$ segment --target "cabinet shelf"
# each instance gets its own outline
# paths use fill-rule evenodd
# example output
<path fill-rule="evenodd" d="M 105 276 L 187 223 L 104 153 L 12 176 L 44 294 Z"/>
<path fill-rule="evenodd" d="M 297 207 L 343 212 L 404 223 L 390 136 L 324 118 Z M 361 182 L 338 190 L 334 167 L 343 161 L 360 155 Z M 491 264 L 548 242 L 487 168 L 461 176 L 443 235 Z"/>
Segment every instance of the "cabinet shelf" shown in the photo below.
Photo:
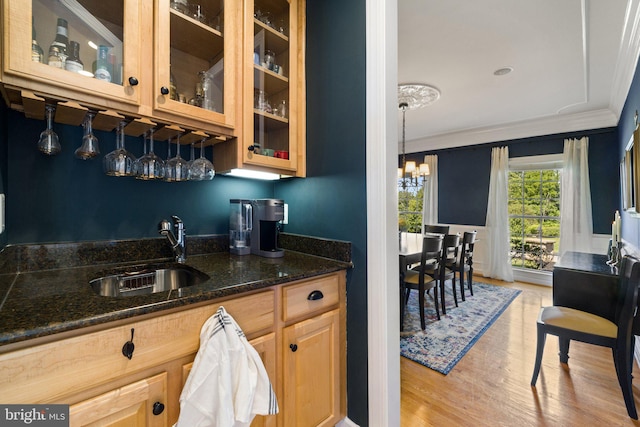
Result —
<path fill-rule="evenodd" d="M 255 125 L 258 126 L 259 125 L 266 131 L 270 131 L 279 129 L 283 129 L 288 127 L 289 121 L 287 118 L 280 117 L 270 113 L 255 109 L 254 112 Z"/>
<path fill-rule="evenodd" d="M 270 49 L 276 52 L 281 52 L 287 50 L 289 47 L 289 37 L 279 32 L 273 28 L 254 18 L 254 35 L 259 33 L 260 31 L 265 30 L 265 38 L 266 46 Z"/>
<path fill-rule="evenodd" d="M 256 87 L 264 87 L 264 90 L 270 95 L 278 93 L 288 89 L 289 85 L 289 80 L 288 78 L 275 73 L 260 65 L 254 64 L 254 77 L 257 82 L 263 80 L 263 85 L 259 84 L 253 85 Z"/>
<path fill-rule="evenodd" d="M 177 11 L 170 9 L 170 27 L 171 47 L 189 53 L 194 56 L 203 60 L 210 61 L 218 56 L 223 52 L 224 42 L 222 34 L 213 28 L 201 23 L 200 22 Z"/>

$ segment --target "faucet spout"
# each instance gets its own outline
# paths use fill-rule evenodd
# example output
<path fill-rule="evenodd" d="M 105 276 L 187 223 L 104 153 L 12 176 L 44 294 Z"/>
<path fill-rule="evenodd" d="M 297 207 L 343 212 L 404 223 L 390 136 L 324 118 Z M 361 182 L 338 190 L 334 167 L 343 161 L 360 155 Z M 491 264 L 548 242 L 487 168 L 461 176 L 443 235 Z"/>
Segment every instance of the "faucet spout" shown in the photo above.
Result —
<path fill-rule="evenodd" d="M 186 232 L 182 221 L 178 216 L 172 216 L 173 226 L 176 232 L 175 235 L 172 231 L 171 223 L 167 220 L 162 220 L 158 225 L 160 235 L 166 236 L 170 243 L 175 257 L 176 262 L 183 263 L 186 261 L 186 249 L 185 240 Z"/>

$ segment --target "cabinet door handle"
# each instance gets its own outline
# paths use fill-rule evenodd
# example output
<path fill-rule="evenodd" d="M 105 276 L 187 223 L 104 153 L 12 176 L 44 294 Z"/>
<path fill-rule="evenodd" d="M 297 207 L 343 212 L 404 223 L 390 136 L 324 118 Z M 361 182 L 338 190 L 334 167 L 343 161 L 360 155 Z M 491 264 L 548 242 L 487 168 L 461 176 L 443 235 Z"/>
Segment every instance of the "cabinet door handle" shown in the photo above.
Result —
<path fill-rule="evenodd" d="M 153 404 L 153 408 L 152 411 L 155 416 L 159 415 L 164 411 L 165 405 L 160 402 L 156 402 Z"/>
<path fill-rule="evenodd" d="M 307 299 L 311 301 L 318 300 L 322 299 L 324 297 L 322 292 L 319 290 L 314 290 L 308 295 Z"/>
<path fill-rule="evenodd" d="M 122 348 L 122 354 L 130 360 L 132 359 L 133 354 L 135 346 L 134 345 L 133 340 L 134 332 L 134 328 L 132 328 L 131 331 L 131 339 L 124 344 Z"/>
<path fill-rule="evenodd" d="M 248 151 L 254 152 L 253 151 L 255 150 L 255 146 L 254 145 L 250 145 L 249 147 L 248 145 Z"/>
<path fill-rule="evenodd" d="M 162 95 L 166 95 L 169 94 L 169 89 L 167 87 L 163 86 L 164 87 L 161 87 L 160 91 Z"/>
<path fill-rule="evenodd" d="M 296 344 L 290 344 L 290 349 L 293 351 L 291 352 L 296 352 L 298 348 Z"/>
<path fill-rule="evenodd" d="M 132 76 L 128 78 L 129 83 L 131 86 L 135 86 L 139 84 L 139 81 L 134 77 Z"/>

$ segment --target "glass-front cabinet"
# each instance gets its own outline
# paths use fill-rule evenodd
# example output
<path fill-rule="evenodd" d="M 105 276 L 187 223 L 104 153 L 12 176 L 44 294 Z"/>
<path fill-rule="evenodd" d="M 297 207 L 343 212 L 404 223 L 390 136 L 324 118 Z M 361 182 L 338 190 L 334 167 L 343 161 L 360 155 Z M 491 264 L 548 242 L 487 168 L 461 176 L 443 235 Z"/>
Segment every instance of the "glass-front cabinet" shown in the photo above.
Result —
<path fill-rule="evenodd" d="M 92 109 L 108 109 L 135 116 L 145 116 L 166 124 L 175 124 L 217 135 L 234 136 L 237 104 L 239 49 L 233 47 L 241 45 L 240 29 L 242 8 L 241 2 L 227 1 L 232 5 L 225 7 L 225 0 L 30 0 L 5 0 L 3 4 L 4 18 L 3 45 L 5 49 L 2 79 L 5 88 L 30 91 L 50 101 L 73 101 Z"/>
<path fill-rule="evenodd" d="M 72 100 L 80 99 L 91 104 L 95 103 L 102 104 L 105 98 L 116 102 L 116 106 L 135 112 L 142 102 L 141 79 L 141 35 L 140 16 L 142 9 L 138 0 L 115 0 L 111 1 L 85 0 L 15 0 L 4 2 L 4 35 L 3 82 L 30 89 L 45 96 L 56 95 Z"/>
<path fill-rule="evenodd" d="M 283 175 L 306 176 L 305 104 L 304 37 L 304 1 L 289 0 L 246 0 L 245 24 L 243 103 L 242 162 L 246 165 L 280 171 Z"/>
<path fill-rule="evenodd" d="M 156 0 L 154 33 L 155 41 L 155 84 L 152 96 L 156 115 L 165 115 L 169 117 L 180 116 L 201 120 L 207 123 L 213 122 L 230 128 L 235 126 L 235 89 L 239 83 L 237 66 L 240 56 L 238 50 L 233 48 L 241 43 L 239 28 L 241 21 L 241 5 L 231 0 Z"/>

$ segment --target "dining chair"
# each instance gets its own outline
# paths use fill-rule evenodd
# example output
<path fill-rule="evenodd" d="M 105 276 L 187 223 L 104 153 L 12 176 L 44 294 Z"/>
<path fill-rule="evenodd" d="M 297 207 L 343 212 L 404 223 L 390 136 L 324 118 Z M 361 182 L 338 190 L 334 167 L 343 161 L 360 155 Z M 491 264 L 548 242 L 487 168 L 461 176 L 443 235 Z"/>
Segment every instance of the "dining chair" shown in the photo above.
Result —
<path fill-rule="evenodd" d="M 446 314 L 445 301 L 445 285 L 447 280 L 451 280 L 452 286 L 452 292 L 454 299 L 455 306 L 458 307 L 458 303 L 455 278 L 455 275 L 458 258 L 458 254 L 460 249 L 461 239 L 459 234 L 449 234 L 444 237 L 442 260 L 443 258 L 443 267 L 439 273 L 440 273 L 439 281 L 441 293 L 441 301 L 443 314 Z"/>
<path fill-rule="evenodd" d="M 434 302 L 437 318 L 440 321 L 440 314 L 438 304 L 437 280 L 431 276 L 427 272 L 433 269 L 437 269 L 441 263 L 441 259 L 444 237 L 440 235 L 429 235 L 423 237 L 423 241 L 420 264 L 416 269 L 405 271 L 403 276 L 401 294 L 405 298 L 401 302 L 401 330 L 403 330 L 405 306 L 409 298 L 410 290 L 417 289 L 419 293 L 419 304 L 421 328 L 424 330 L 426 326 L 424 307 L 425 307 L 425 295 L 426 291 L 436 288 L 434 291 Z"/>
<path fill-rule="evenodd" d="M 450 227 L 449 226 L 445 226 L 433 225 L 425 224 L 424 227 L 423 232 L 426 233 L 431 233 L 447 235 L 449 232 Z"/>
<path fill-rule="evenodd" d="M 568 352 L 570 341 L 575 340 L 587 343 L 611 348 L 618 380 L 625 402 L 628 414 L 632 419 L 638 419 L 632 388 L 632 369 L 635 338 L 632 330 L 640 282 L 640 263 L 638 259 L 625 255 L 620 266 L 619 283 L 614 321 L 583 311 L 561 306 L 550 306 L 541 308 L 537 322 L 537 346 L 535 364 L 530 386 L 535 387 L 541 364 L 544 347 L 547 334 L 551 334 L 559 337 L 560 349 L 560 363 L 568 363 Z"/>
<path fill-rule="evenodd" d="M 454 271 L 458 274 L 460 282 L 460 290 L 462 301 L 465 301 L 465 282 L 464 277 L 467 272 L 467 285 L 471 295 L 473 296 L 473 254 L 477 233 L 475 230 L 471 232 L 464 232 L 461 240 L 461 244 L 459 252 L 459 258 L 455 267 Z"/>

